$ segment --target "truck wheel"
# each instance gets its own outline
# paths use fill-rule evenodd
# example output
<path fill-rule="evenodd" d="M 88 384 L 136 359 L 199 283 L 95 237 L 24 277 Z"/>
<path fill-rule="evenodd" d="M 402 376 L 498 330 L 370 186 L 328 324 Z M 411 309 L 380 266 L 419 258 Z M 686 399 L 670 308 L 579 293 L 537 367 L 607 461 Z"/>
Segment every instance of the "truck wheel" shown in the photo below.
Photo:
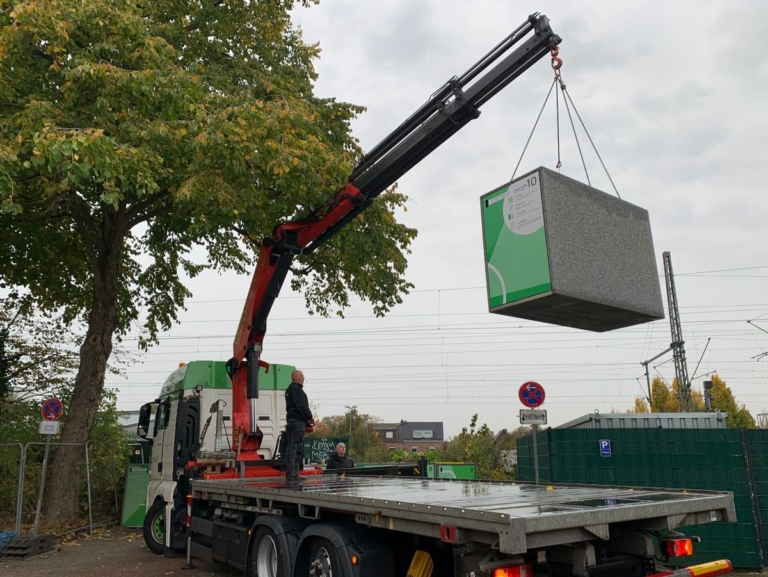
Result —
<path fill-rule="evenodd" d="M 345 577 L 343 568 L 341 566 L 336 549 L 330 541 L 325 539 L 315 539 L 310 549 L 309 562 L 310 566 L 309 577 Z"/>
<path fill-rule="evenodd" d="M 143 525 L 143 534 L 146 545 L 154 554 L 162 554 L 164 550 L 165 534 L 165 502 L 161 499 L 155 501 L 146 514 Z"/>
<path fill-rule="evenodd" d="M 265 526 L 260 526 L 254 534 L 251 550 L 251 569 L 249 574 L 253 577 L 291 577 L 286 574 L 286 570 L 278 551 L 278 546 L 276 537 L 273 531 L 269 528 Z"/>

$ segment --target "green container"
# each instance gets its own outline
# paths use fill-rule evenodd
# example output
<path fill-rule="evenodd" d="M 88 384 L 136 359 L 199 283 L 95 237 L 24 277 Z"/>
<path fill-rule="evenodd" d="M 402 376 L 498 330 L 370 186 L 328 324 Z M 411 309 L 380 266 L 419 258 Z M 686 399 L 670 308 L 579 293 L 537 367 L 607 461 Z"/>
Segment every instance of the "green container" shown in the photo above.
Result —
<path fill-rule="evenodd" d="M 145 518 L 147 489 L 150 481 L 150 464 L 130 464 L 127 466 L 125 488 L 121 520 L 121 525 L 127 527 L 141 527 Z"/>
<path fill-rule="evenodd" d="M 151 454 L 151 445 L 147 439 L 142 439 L 129 445 L 129 463 L 134 464 L 146 464 L 150 462 Z"/>
<path fill-rule="evenodd" d="M 663 307 L 648 213 L 643 209 L 546 168 L 541 167 L 481 196 L 481 211 L 489 311 L 494 313 L 594 331 L 606 331 L 664 318 Z"/>
<path fill-rule="evenodd" d="M 435 463 L 428 463 L 427 468 L 427 475 L 429 478 L 448 479 L 454 479 L 473 480 L 477 479 L 477 468 L 476 464 L 470 463 L 443 463 L 437 462 Z"/>

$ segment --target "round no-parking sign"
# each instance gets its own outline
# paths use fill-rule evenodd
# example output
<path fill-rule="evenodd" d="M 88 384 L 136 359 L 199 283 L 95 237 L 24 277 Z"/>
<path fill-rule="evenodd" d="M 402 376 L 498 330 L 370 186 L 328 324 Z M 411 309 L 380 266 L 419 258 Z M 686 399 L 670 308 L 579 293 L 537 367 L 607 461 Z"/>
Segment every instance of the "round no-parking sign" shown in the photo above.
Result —
<path fill-rule="evenodd" d="M 47 421 L 55 421 L 59 419 L 63 413 L 63 403 L 57 398 L 50 398 L 43 402 L 41 409 L 42 417 Z"/>
<path fill-rule="evenodd" d="M 523 405 L 529 408 L 534 408 L 540 406 L 545 401 L 545 392 L 542 386 L 538 382 L 529 381 L 522 385 L 519 390 L 519 398 Z"/>

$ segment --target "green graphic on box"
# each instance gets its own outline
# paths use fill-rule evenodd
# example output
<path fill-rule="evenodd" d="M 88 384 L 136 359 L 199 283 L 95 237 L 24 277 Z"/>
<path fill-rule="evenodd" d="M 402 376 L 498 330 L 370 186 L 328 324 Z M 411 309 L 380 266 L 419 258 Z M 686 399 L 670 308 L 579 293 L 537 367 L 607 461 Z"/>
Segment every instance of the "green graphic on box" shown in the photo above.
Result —
<path fill-rule="evenodd" d="M 535 172 L 481 197 L 488 297 L 491 311 L 522 300 L 551 292 L 551 282 L 544 224 L 539 173 Z"/>

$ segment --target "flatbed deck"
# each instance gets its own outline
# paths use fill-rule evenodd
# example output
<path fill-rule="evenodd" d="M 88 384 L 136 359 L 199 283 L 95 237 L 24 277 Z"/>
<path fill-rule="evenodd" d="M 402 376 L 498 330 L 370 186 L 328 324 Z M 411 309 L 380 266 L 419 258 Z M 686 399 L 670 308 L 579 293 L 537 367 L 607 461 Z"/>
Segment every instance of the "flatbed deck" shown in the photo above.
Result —
<path fill-rule="evenodd" d="M 718 522 L 731 522 L 736 520 L 732 494 L 718 492 L 543 484 L 385 477 L 343 477 L 323 475 L 309 478 L 299 489 L 289 489 L 281 479 L 237 479 L 222 481 L 197 480 L 192 482 L 193 498 L 214 499 L 228 508 L 283 515 L 287 509 L 298 509 L 299 516 L 318 520 L 326 512 L 354 514 L 356 523 L 384 529 L 397 530 L 437 537 L 459 544 L 466 541 L 479 541 L 497 545 L 502 553 L 519 554 L 538 547 L 598 539 L 607 540 L 617 527 L 668 530 L 681 526 Z M 446 532 L 440 527 L 451 527 Z"/>

